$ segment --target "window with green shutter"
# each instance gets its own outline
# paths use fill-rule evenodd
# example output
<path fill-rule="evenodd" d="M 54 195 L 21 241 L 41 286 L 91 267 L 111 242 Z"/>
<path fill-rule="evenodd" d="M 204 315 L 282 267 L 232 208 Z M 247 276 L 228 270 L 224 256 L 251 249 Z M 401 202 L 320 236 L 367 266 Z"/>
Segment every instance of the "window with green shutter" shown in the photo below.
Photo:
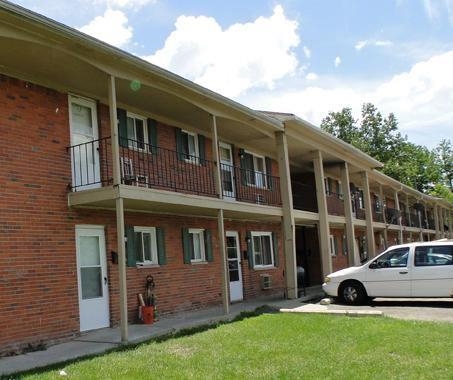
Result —
<path fill-rule="evenodd" d="M 210 230 L 196 228 L 183 228 L 182 231 L 183 255 L 184 263 L 188 264 L 200 262 L 213 262 L 212 234 Z"/>
<path fill-rule="evenodd" d="M 163 228 L 152 227 L 128 226 L 126 230 L 127 241 L 126 245 L 127 259 L 127 266 L 163 265 L 166 264 L 165 247 L 165 237 Z"/>

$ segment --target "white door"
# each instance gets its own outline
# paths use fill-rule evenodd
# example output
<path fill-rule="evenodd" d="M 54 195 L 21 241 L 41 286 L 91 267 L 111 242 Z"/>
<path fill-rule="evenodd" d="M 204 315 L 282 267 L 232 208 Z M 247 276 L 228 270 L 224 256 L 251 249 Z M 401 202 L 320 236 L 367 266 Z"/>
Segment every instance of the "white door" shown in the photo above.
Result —
<path fill-rule="evenodd" d="M 229 270 L 230 292 L 230 302 L 239 301 L 243 299 L 243 286 L 242 279 L 241 260 L 239 242 L 238 233 L 234 231 L 226 231 L 226 243 L 228 266 Z"/>
<path fill-rule="evenodd" d="M 226 199 L 235 199 L 234 169 L 233 164 L 233 154 L 231 145 L 225 143 L 219 142 L 219 150 L 221 169 L 222 183 L 223 197 Z"/>
<path fill-rule="evenodd" d="M 109 326 L 109 317 L 108 288 L 106 260 L 104 228 L 101 226 L 76 226 L 77 273 L 78 277 L 79 306 L 80 324 L 80 331 L 92 330 Z"/>
<path fill-rule="evenodd" d="M 100 176 L 98 132 L 96 105 L 94 101 L 87 99 L 71 96 L 69 97 L 71 140 L 71 151 L 72 173 L 73 186 L 78 190 L 83 189 L 95 188 L 101 186 Z"/>

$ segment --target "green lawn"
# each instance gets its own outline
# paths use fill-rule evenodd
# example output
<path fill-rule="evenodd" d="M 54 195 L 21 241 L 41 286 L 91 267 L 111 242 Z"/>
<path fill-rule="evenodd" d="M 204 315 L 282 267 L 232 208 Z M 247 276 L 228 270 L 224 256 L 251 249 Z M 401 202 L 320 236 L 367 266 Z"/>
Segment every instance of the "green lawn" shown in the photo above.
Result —
<path fill-rule="evenodd" d="M 68 379 L 266 379 L 272 378 L 285 379 L 453 379 L 453 325 L 445 323 L 413 322 L 386 318 L 363 318 L 339 316 L 295 314 L 263 314 L 201 332 L 160 342 L 152 342 L 127 350 L 115 352 L 23 377 L 27 379 L 65 379 L 59 375 L 60 368 L 66 371 Z"/>

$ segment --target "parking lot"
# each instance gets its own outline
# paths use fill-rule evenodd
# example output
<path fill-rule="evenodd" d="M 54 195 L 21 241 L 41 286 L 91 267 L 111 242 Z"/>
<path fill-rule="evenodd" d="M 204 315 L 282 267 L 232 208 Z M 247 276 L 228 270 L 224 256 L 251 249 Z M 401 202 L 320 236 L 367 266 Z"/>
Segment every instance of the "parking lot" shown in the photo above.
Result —
<path fill-rule="evenodd" d="M 351 306 L 333 303 L 326 307 L 330 310 L 374 310 L 381 311 L 386 316 L 409 320 L 417 320 L 443 322 L 448 322 L 453 323 L 453 299 L 448 298 L 436 299 L 401 299 L 377 298 L 368 305 L 364 306 Z"/>

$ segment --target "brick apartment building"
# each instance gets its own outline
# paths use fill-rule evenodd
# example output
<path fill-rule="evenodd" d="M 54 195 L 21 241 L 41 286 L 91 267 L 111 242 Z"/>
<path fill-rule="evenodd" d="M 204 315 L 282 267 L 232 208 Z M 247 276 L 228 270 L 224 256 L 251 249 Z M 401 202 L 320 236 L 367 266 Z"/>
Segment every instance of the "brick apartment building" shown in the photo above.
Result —
<path fill-rule="evenodd" d="M 120 324 L 124 341 L 127 337 L 127 325 L 138 321 L 138 293 L 143 293 L 147 275 L 155 280 L 154 292 L 161 315 L 223 304 L 226 313 L 230 303 L 261 297 L 297 298 L 297 266 L 305 267 L 305 286 L 320 285 L 325 274 L 371 257 L 398 242 L 452 237 L 452 205 L 440 199 L 424 195 L 378 172 L 381 163 L 291 114 L 258 112 L 56 22 L 4 1 L 0 3 L 0 52 L 0 84 L 0 356 L 42 344 L 46 345 L 76 336 L 81 332 Z"/>

